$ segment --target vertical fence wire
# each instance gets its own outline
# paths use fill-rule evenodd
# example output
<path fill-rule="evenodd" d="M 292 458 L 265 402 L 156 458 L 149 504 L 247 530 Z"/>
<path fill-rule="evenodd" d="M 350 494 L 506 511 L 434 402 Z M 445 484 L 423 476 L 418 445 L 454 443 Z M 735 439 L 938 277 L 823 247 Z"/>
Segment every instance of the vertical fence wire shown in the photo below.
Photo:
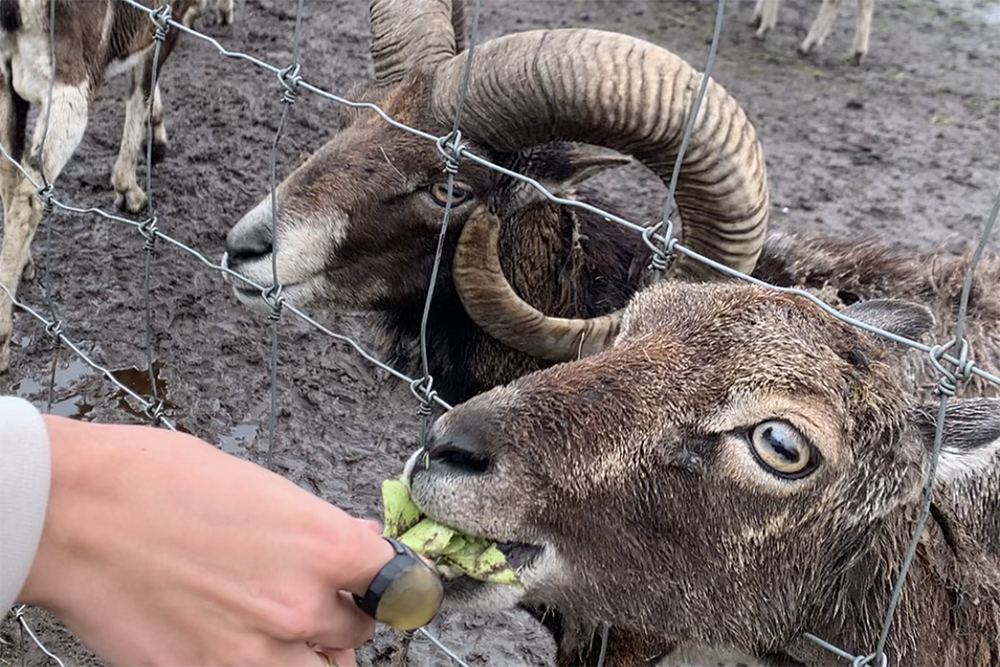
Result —
<path fill-rule="evenodd" d="M 304 0 L 298 0 L 292 42 L 292 62 L 278 73 L 278 79 L 284 90 L 281 97 L 282 110 L 270 153 L 269 163 L 271 224 L 271 267 L 272 283 L 262 296 L 270 305 L 271 311 L 268 316 L 269 340 L 269 374 L 270 394 L 268 426 L 268 438 L 264 466 L 271 470 L 276 439 L 278 379 L 277 374 L 279 355 L 279 323 L 283 305 L 282 288 L 278 274 L 277 256 L 278 252 L 277 236 L 278 232 L 277 177 L 278 145 L 284 134 L 291 108 L 297 99 L 300 67 L 299 53 L 301 29 L 304 10 Z"/>
<path fill-rule="evenodd" d="M 936 390 L 939 396 L 939 402 L 928 476 L 923 492 L 919 514 L 895 584 L 891 596 L 873 656 L 875 661 L 886 662 L 885 650 L 891 626 L 902 595 L 902 590 L 929 516 L 940 456 L 948 401 L 955 393 L 958 383 L 969 378 L 968 343 L 964 337 L 970 295 L 975 273 L 1000 212 L 1000 192 L 998 195 L 964 278 L 960 299 L 954 338 L 931 352 L 932 362 L 942 376 Z M 958 349 L 961 363 L 952 370 L 941 364 L 940 355 L 946 349 Z"/>
<path fill-rule="evenodd" d="M 171 8 L 170 4 L 164 4 L 150 18 L 154 26 L 152 61 L 150 71 L 149 94 L 145 101 L 144 110 L 147 131 L 146 154 L 146 201 L 148 217 L 140 230 L 145 239 L 143 246 L 144 259 L 143 264 L 143 283 L 146 368 L 152 401 L 152 407 L 148 414 L 155 424 L 162 416 L 164 401 L 159 394 L 158 383 L 154 367 L 155 356 L 151 276 L 152 260 L 155 249 L 157 221 L 152 183 L 152 174 L 154 131 L 154 109 L 158 85 L 160 53 L 168 30 Z M 131 94 L 145 95 L 142 85 L 145 79 L 145 73 L 138 75 L 134 74 L 134 84 L 138 89 Z M 127 197 L 124 202 L 128 208 Z"/>
<path fill-rule="evenodd" d="M 664 278 L 669 267 L 671 251 L 670 247 L 674 232 L 674 225 L 670 217 L 674 207 L 675 196 L 683 163 L 692 137 L 714 66 L 723 23 L 726 0 L 718 0 L 712 38 L 705 68 L 702 74 L 698 92 L 693 100 L 679 150 L 673 165 L 660 221 L 651 227 L 644 237 L 654 253 L 648 268 L 653 272 L 654 283 Z M 648 241 L 650 234 L 663 234 L 663 239 L 660 244 L 654 245 Z"/>
<path fill-rule="evenodd" d="M 931 347 L 895 335 L 845 316 L 807 292 L 791 288 L 776 288 L 727 268 L 684 247 L 672 238 L 672 223 L 669 218 L 678 176 L 715 58 L 725 1 L 719 0 L 712 44 L 699 92 L 693 102 L 691 114 L 674 168 L 660 224 L 644 228 L 596 207 L 556 197 L 536 181 L 493 164 L 469 152 L 461 143 L 460 123 L 477 36 L 481 0 L 476 0 L 466 70 L 451 133 L 437 138 L 398 122 L 374 104 L 351 102 L 310 85 L 300 78 L 298 51 L 304 0 L 298 0 L 292 64 L 282 70 L 245 54 L 224 49 L 216 40 L 171 20 L 168 12 L 159 15 L 164 31 L 168 25 L 211 42 L 223 56 L 239 58 L 276 73 L 285 89 L 282 114 L 270 154 L 272 238 L 277 232 L 276 168 L 278 143 L 284 131 L 289 109 L 300 86 L 341 104 L 372 108 L 389 123 L 435 142 L 445 161 L 448 190 L 431 280 L 429 284 L 421 326 L 420 338 L 423 378 L 411 379 L 372 357 L 352 339 L 330 331 L 296 308 L 288 306 L 289 310 L 324 333 L 353 346 L 366 359 L 409 384 L 424 407 L 434 402 L 446 409 L 451 408 L 433 392 L 427 348 L 427 325 L 454 193 L 454 178 L 463 157 L 531 184 L 550 200 L 599 212 L 611 221 L 641 232 L 647 243 L 658 242 L 662 253 L 677 251 L 730 275 L 781 291 L 805 296 L 838 318 L 874 333 L 928 353 L 941 374 L 937 420 L 928 473 L 918 517 L 888 605 L 874 652 L 867 655 L 855 655 L 808 633 L 804 636 L 856 665 L 888 664 L 886 650 L 892 622 L 918 542 L 928 517 L 945 422 L 947 402 L 961 381 L 975 374 L 1000 385 L 1000 377 L 975 365 L 964 334 L 973 277 L 1000 210 L 1000 192 L 965 277 L 953 340 Z M 271 406 L 267 460 L 270 465 L 276 417 L 277 317 L 282 305 L 277 269 L 276 244 L 272 247 L 272 285 L 265 288 L 208 261 L 201 253 L 156 229 L 151 188 L 152 112 L 157 82 L 156 66 L 159 46 L 157 42 L 149 103 L 147 146 L 147 189 L 150 218 L 141 224 L 94 209 L 79 209 L 58 201 L 52 193 L 52 186 L 41 168 L 42 186 L 34 182 L 27 171 L 0 145 L 0 152 L 35 186 L 48 211 L 55 207 L 79 213 L 92 213 L 137 227 L 149 244 L 160 238 L 191 254 L 213 270 L 230 274 L 259 290 L 272 306 L 270 375 L 271 379 Z M 149 401 L 121 384 L 109 370 L 92 360 L 64 334 L 49 296 L 51 319 L 47 319 L 0 285 L 14 305 L 44 324 L 46 332 L 149 409 L 158 403 L 152 369 L 153 346 L 148 251 L 144 278 L 146 288 L 147 356 L 154 401 Z M 50 49 L 53 78 L 49 90 L 48 111 L 51 107 L 55 68 L 55 1 L 50 4 Z M 26 623 L 23 606 L 14 611 L 20 625 L 50 658 L 60 661 L 44 647 Z M 465 663 L 423 628 L 422 633 L 460 664 Z M 159 12 L 129 0 L 117 0 L 144 10 L 155 20 Z M 49 386 L 50 404 L 54 385 L 54 372 Z M 46 112 L 43 143 L 49 118 Z M 162 425 L 174 428 L 165 418 Z"/>
<path fill-rule="evenodd" d="M 49 132 L 56 74 L 56 36 L 55 32 L 56 14 L 56 2 L 49 2 L 49 68 L 50 80 L 48 84 L 47 99 L 42 120 L 43 124 L 39 148 L 39 174 L 43 185 L 38 194 L 42 201 L 42 221 L 45 226 L 45 247 L 41 263 L 41 271 L 36 271 L 36 275 L 41 274 L 39 281 L 43 299 L 47 304 L 50 317 L 53 321 L 59 321 L 52 292 L 51 265 L 52 243 L 51 241 L 54 209 L 49 202 L 52 189 L 45 167 L 45 150 Z M 48 380 L 48 388 L 46 400 L 46 412 L 51 411 L 54 402 L 59 346 L 53 343 Z"/>
<path fill-rule="evenodd" d="M 439 234 L 421 320 L 419 340 L 423 376 L 414 388 L 414 392 L 421 401 L 418 413 L 422 417 L 421 432 L 421 445 L 425 444 L 429 430 L 432 413 L 431 404 L 435 394 L 428 352 L 428 336 L 427 329 L 451 214 L 454 204 L 455 177 L 458 173 L 462 151 L 462 138 L 460 127 L 471 78 L 471 73 L 478 36 L 482 0 L 475 0 L 469 39 L 468 53 L 459 92 L 451 133 L 437 140 L 436 145 L 444 160 L 446 177 L 446 200 L 440 226 Z M 455 33 L 455 42 L 459 43 L 464 36 Z M 464 26 L 453 26 L 453 30 L 457 27 L 464 29 Z"/>

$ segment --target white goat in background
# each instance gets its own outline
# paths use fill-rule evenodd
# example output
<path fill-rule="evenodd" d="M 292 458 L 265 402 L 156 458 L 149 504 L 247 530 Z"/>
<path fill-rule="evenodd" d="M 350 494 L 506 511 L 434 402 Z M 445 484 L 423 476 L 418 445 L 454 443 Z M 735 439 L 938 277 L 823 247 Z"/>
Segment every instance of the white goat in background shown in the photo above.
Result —
<path fill-rule="evenodd" d="M 82 139 L 97 90 L 104 78 L 123 72 L 132 72 L 121 146 L 111 177 L 118 207 L 136 213 L 146 206 L 146 195 L 137 183 L 136 167 L 147 123 L 153 124 L 155 162 L 162 156 L 167 142 L 159 87 L 152 85 L 155 26 L 146 12 L 119 0 L 55 0 L 55 26 L 50 26 L 50 0 L 0 0 L 0 141 L 5 151 L 25 169 L 28 179 L 11 161 L 0 158 L 0 195 L 4 205 L 3 244 L 0 254 L 0 281 L 14 296 L 22 275 L 29 280 L 35 274 L 29 247 L 42 215 L 43 205 L 34 184 L 53 184 Z M 0 372 L 9 368 L 12 327 L 12 302 L 0 291 Z M 189 27 L 203 13 L 210 0 L 170 0 L 171 17 Z M 25 151 L 28 111 L 32 104 L 41 106 L 29 151 Z M 173 48 L 180 31 L 170 29 L 162 43 L 156 68 L 161 66 Z M 216 0 L 220 23 L 227 24 L 233 21 L 233 0 Z M 159 5 L 158 0 L 141 0 L 150 9 Z M 51 60 L 53 31 L 55 36 L 55 66 Z"/>
<path fill-rule="evenodd" d="M 804 54 L 809 53 L 813 48 L 822 46 L 830 32 L 844 0 L 823 0 L 819 13 L 812 25 L 807 36 L 800 46 L 799 51 Z M 867 54 L 874 4 L 874 0 L 858 0 L 858 12 L 852 54 L 855 63 L 859 64 Z M 762 38 L 776 26 L 779 5 L 781 0 L 757 0 L 754 11 L 754 25 L 758 25 L 757 37 Z"/>

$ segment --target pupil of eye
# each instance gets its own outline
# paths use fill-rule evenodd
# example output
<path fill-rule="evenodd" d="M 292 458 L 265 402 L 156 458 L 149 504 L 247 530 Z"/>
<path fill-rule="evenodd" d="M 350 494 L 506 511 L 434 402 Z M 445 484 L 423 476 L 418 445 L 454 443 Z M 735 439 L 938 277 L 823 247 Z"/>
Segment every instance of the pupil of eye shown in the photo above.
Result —
<path fill-rule="evenodd" d="M 448 199 L 448 193 L 447 184 L 438 184 L 431 185 L 431 193 L 439 202 L 446 202 Z M 466 190 L 457 186 L 453 186 L 452 191 L 452 200 L 456 202 L 464 200 L 469 196 Z"/>
<path fill-rule="evenodd" d="M 776 454 L 789 463 L 798 463 L 802 456 L 802 451 L 792 442 L 781 437 L 773 427 L 767 427 L 764 431 L 763 435 L 768 444 Z"/>

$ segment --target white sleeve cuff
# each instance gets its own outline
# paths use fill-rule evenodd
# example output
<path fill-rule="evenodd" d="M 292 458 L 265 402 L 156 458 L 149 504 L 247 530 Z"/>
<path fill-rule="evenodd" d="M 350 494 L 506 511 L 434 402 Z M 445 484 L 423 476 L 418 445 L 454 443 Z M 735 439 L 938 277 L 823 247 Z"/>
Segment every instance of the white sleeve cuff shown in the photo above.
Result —
<path fill-rule="evenodd" d="M 20 592 L 29 573 L 40 539 L 46 515 L 51 479 L 51 459 L 48 435 L 39 411 L 26 401 L 15 397 L 0 397 L 0 617 L 4 616 Z"/>

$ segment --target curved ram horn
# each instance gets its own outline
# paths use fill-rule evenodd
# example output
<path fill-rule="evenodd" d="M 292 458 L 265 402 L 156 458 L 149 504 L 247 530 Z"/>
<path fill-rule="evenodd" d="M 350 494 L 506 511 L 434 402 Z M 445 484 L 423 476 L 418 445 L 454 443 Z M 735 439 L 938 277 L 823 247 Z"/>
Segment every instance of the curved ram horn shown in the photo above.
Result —
<path fill-rule="evenodd" d="M 453 0 L 452 5 L 452 23 L 455 45 L 454 53 L 459 53 L 465 50 L 468 46 L 467 39 L 466 0 Z"/>
<path fill-rule="evenodd" d="M 464 13 L 464 0 L 455 0 L 456 6 L 449 0 L 372 0 L 369 7 L 369 20 L 372 43 L 371 51 L 375 67 L 375 78 L 380 84 L 398 80 L 408 71 L 416 67 L 436 64 L 452 58 L 457 50 L 457 42 L 464 45 L 465 34 Z"/>
<path fill-rule="evenodd" d="M 618 332 L 621 311 L 590 319 L 571 319 L 547 317 L 518 296 L 503 275 L 497 250 L 499 220 L 480 205 L 470 216 L 464 226 L 454 259 L 454 276 L 459 295 L 476 322 L 491 336 L 514 348 L 533 356 L 553 361 L 567 361 L 600 352 L 610 346 Z"/>
<path fill-rule="evenodd" d="M 587 29 L 526 32 L 492 40 L 477 47 L 461 129 L 501 150 L 512 151 L 556 140 L 579 141 L 608 147 L 637 158 L 666 182 L 670 175 L 702 76 L 679 57 L 659 47 L 630 36 Z M 683 222 L 682 242 L 693 250 L 743 273 L 753 269 L 763 244 L 769 212 L 769 196 L 763 150 L 743 109 L 720 85 L 710 79 L 680 175 L 675 199 Z M 432 100 L 435 117 L 447 124 L 453 116 L 468 52 L 464 52 L 438 66 Z M 690 274 L 704 278 L 718 277 L 715 271 L 682 255 L 678 260 Z M 473 303 L 469 314 L 484 330 L 490 327 L 475 310 L 480 304 Z M 565 349 L 549 355 L 572 358 L 573 349 Z"/>

